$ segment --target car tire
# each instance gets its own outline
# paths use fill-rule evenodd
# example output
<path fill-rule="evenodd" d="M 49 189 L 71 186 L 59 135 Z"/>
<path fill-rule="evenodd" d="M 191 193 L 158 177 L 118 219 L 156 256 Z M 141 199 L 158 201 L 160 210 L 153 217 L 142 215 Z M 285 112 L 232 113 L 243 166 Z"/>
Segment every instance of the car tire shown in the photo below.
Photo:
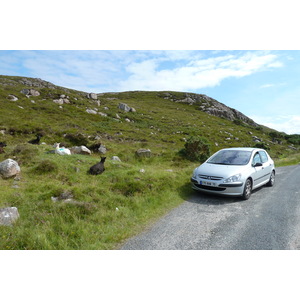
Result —
<path fill-rule="evenodd" d="M 248 200 L 250 198 L 252 190 L 252 182 L 250 178 L 248 178 L 245 183 L 244 188 L 244 189 L 242 197 L 243 200 Z"/>
<path fill-rule="evenodd" d="M 271 187 L 274 185 L 275 181 L 275 171 L 273 170 L 271 174 L 269 182 L 265 185 Z"/>

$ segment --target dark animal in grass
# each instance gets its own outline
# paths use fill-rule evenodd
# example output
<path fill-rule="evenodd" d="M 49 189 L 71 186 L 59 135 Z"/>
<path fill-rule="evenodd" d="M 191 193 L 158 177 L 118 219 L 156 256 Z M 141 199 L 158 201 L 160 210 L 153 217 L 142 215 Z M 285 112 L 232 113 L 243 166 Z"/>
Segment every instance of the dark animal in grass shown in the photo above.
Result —
<path fill-rule="evenodd" d="M 100 162 L 90 167 L 89 172 L 89 174 L 94 175 L 98 175 L 104 172 L 105 169 L 104 164 L 104 163 L 106 159 L 106 157 L 102 157 Z"/>
<path fill-rule="evenodd" d="M 5 147 L 8 145 L 4 142 L 0 142 L 0 154 L 3 153 L 5 153 L 4 148 Z"/>
<path fill-rule="evenodd" d="M 35 139 L 33 139 L 29 141 L 28 142 L 28 143 L 35 144 L 40 144 L 40 140 L 43 135 L 39 134 L 37 134 Z"/>

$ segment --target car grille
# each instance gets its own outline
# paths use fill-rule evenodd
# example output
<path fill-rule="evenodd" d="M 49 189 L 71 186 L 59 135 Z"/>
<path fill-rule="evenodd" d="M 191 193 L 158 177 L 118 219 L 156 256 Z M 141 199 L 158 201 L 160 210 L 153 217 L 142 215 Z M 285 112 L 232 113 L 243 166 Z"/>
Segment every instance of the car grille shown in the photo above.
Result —
<path fill-rule="evenodd" d="M 202 189 L 216 191 L 223 191 L 227 189 L 225 188 L 215 187 L 202 185 L 200 184 L 194 183 L 195 186 Z"/>
<path fill-rule="evenodd" d="M 216 181 L 224 179 L 222 178 L 224 177 L 212 176 L 199 174 L 198 177 L 202 179 L 210 180 L 214 180 Z"/>

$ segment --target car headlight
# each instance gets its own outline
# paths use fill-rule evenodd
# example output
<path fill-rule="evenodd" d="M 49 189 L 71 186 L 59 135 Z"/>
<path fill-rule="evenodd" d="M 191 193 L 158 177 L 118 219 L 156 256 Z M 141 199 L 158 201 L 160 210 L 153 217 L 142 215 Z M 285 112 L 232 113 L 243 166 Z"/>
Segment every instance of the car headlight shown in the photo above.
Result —
<path fill-rule="evenodd" d="M 193 176 L 191 176 L 195 178 L 197 175 L 197 168 L 195 168 L 193 172 Z"/>
<path fill-rule="evenodd" d="M 230 177 L 225 180 L 224 179 L 224 183 L 229 183 L 236 182 L 240 180 L 242 175 L 241 173 L 234 175 Z"/>

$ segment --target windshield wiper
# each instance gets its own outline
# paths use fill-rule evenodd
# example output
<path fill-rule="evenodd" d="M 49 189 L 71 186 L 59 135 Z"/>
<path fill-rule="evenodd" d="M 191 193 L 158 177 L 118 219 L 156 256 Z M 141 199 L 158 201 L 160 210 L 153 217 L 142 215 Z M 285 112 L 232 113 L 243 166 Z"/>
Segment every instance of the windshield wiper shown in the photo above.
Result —
<path fill-rule="evenodd" d="M 209 162 L 207 162 L 211 164 L 224 165 L 230 165 L 232 164 L 224 163 L 219 163 Z"/>

